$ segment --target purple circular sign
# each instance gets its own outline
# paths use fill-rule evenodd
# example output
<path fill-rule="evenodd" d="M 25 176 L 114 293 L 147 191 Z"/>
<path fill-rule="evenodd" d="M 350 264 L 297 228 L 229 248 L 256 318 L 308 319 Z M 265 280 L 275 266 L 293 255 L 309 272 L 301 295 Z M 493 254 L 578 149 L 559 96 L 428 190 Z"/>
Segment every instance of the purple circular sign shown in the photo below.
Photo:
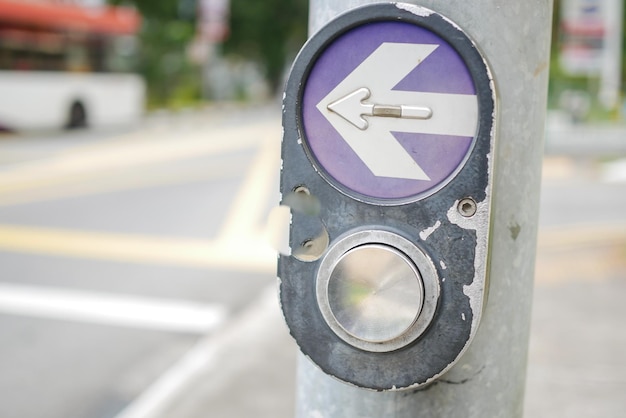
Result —
<path fill-rule="evenodd" d="M 447 41 L 429 30 L 413 24 L 399 21 L 380 21 L 367 23 L 344 32 L 323 50 L 312 65 L 303 91 L 302 104 L 302 121 L 307 147 L 314 161 L 331 183 L 344 192 L 378 200 L 403 200 L 422 197 L 437 191 L 458 173 L 469 156 L 478 128 L 478 102 L 472 76 L 463 59 Z"/>

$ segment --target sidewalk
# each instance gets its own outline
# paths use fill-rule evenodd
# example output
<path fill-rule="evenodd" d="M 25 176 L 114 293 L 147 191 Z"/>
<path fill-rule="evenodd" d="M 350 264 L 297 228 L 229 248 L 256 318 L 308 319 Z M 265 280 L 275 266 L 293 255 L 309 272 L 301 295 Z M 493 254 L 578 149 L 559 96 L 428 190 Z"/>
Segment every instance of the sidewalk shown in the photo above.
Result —
<path fill-rule="evenodd" d="M 626 416 L 626 362 L 626 328 L 623 323 L 626 288 L 626 224 L 605 230 L 592 231 L 579 231 L 585 239 L 574 240 L 562 233 L 558 240 L 549 234 L 540 232 L 533 303 L 525 408 L 525 417 L 561 417 L 576 418 L 591 417 L 614 418 Z"/>

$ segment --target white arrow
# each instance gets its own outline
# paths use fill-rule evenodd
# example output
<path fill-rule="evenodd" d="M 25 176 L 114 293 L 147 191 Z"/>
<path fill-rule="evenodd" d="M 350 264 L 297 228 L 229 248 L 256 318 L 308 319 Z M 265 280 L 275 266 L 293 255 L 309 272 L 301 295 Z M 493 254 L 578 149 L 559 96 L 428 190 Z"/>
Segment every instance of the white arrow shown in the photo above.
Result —
<path fill-rule="evenodd" d="M 403 132 L 461 136 L 474 136 L 476 131 L 478 116 L 478 104 L 476 95 L 413 92 L 392 90 L 396 85 L 435 50 L 439 45 L 425 44 L 383 43 L 325 97 L 316 106 L 375 176 L 422 180 L 431 179 L 390 132 Z"/>
<path fill-rule="evenodd" d="M 367 103 L 362 101 L 369 98 L 372 92 L 367 88 L 361 88 L 356 90 L 352 93 L 328 105 L 328 109 L 336 113 L 363 131 L 368 128 L 369 124 L 367 120 L 362 116 L 394 117 L 399 118 L 422 119 L 429 119 L 432 115 L 432 109 L 425 107 L 406 105 L 386 105 Z"/>

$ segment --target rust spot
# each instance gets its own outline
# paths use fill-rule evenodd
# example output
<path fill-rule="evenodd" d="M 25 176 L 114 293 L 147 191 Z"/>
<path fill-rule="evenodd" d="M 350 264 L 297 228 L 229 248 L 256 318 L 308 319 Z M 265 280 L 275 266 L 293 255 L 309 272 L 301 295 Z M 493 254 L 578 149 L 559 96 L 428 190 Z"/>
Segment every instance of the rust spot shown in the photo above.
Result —
<path fill-rule="evenodd" d="M 548 61 L 544 61 L 537 67 L 533 73 L 533 76 L 536 77 L 544 71 L 548 66 Z"/>

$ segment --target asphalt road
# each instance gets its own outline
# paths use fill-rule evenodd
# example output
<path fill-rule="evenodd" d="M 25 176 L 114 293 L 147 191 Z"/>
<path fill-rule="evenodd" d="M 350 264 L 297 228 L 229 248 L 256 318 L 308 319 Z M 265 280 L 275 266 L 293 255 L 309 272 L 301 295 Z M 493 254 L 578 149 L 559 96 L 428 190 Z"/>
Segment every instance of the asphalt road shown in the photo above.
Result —
<path fill-rule="evenodd" d="M 115 417 L 203 336 L 221 328 L 275 279 L 275 257 L 263 238 L 265 217 L 277 200 L 280 130 L 277 110 L 259 109 L 211 110 L 199 113 L 154 116 L 137 128 L 125 131 L 48 133 L 0 137 L 0 338 L 0 416 L 8 418 Z"/>
<path fill-rule="evenodd" d="M 136 418 L 159 405 L 137 401 L 148 392 L 161 400 L 189 376 L 186 371 L 203 367 L 207 351 L 225 349 L 234 360 L 212 370 L 222 382 L 216 390 L 212 379 L 204 379 L 203 395 L 215 411 L 231 411 L 239 405 L 248 407 L 249 414 L 223 414 L 219 416 L 249 416 L 270 401 L 260 399 L 259 388 L 289 387 L 290 368 L 268 367 L 254 374 L 268 360 L 255 360 L 247 346 L 253 341 L 268 341 L 267 350 L 274 357 L 293 359 L 293 345 L 275 345 L 275 329 L 251 327 L 245 317 L 262 317 L 269 311 L 262 306 L 275 295 L 263 296 L 275 283 L 275 256 L 264 238 L 266 216 L 278 200 L 277 183 L 280 160 L 280 116 L 278 106 L 242 109 L 217 109 L 174 115 L 153 115 L 137 128 L 116 131 L 51 133 L 0 137 L 0 399 L 0 418 Z M 601 242 L 616 231 L 623 237 L 626 201 L 626 176 L 617 163 L 598 163 L 594 160 L 551 156 L 544 167 L 540 224 L 545 253 L 537 259 L 544 283 L 576 278 L 585 282 L 598 265 L 558 260 L 560 244 Z M 549 309 L 550 298 L 560 291 L 558 286 L 537 292 L 537 306 L 546 308 L 535 313 L 547 325 L 553 317 Z M 291 411 L 291 391 L 284 391 L 274 410 Z M 225 395 L 233 392 L 229 382 L 241 388 L 250 387 L 244 400 Z M 546 338 L 553 338 L 557 325 L 543 330 Z M 531 371 L 530 379 L 545 383 L 544 376 Z M 568 299 L 574 308 L 580 302 L 578 292 Z M 536 401 L 527 410 L 546 410 Z M 214 339 L 231 343 L 215 348 Z M 624 262 L 608 257 L 604 264 Z"/>

